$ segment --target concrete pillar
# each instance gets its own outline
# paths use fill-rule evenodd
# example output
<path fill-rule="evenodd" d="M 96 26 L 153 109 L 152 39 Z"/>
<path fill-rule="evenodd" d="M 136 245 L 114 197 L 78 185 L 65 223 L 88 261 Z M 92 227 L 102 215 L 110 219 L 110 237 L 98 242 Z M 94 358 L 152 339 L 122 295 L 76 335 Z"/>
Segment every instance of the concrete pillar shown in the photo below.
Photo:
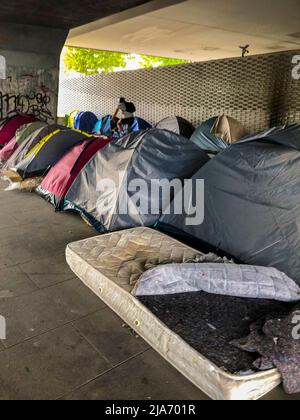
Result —
<path fill-rule="evenodd" d="M 61 51 L 65 42 L 68 32 L 67 30 L 26 25 L 5 23 L 0 26 L 0 120 L 17 112 L 29 113 L 35 115 L 42 120 L 51 123 L 55 123 L 57 116 L 58 89 L 59 75 L 59 63 Z"/>

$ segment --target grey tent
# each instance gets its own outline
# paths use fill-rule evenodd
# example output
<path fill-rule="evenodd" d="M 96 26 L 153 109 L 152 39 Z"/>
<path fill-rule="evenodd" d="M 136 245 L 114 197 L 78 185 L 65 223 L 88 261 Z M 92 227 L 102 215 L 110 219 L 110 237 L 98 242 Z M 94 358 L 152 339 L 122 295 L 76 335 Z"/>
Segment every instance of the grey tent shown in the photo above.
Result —
<path fill-rule="evenodd" d="M 300 129 L 300 125 L 295 124 L 287 127 L 276 128 L 234 144 L 211 161 L 196 174 L 193 180 L 204 179 L 205 183 L 205 219 L 202 225 L 193 226 L 187 225 L 185 215 L 174 215 L 162 217 L 160 224 L 161 228 L 192 241 L 196 241 L 200 244 L 208 244 L 214 248 L 234 257 L 240 261 L 249 264 L 275 267 L 300 284 Z"/>
<path fill-rule="evenodd" d="M 56 131 L 52 132 L 48 135 L 40 140 L 26 155 L 24 159 L 16 165 L 15 169 L 22 178 L 24 179 L 43 175 L 67 153 L 71 149 L 85 140 L 89 137 L 87 134 L 81 132 L 68 129 L 62 129 L 64 130 L 57 129 Z"/>
<path fill-rule="evenodd" d="M 190 139 L 193 134 L 195 130 L 195 129 L 191 123 L 185 119 L 181 117 L 170 117 L 164 119 L 157 124 L 156 128 L 168 130 L 174 132 L 187 138 Z"/>
<path fill-rule="evenodd" d="M 144 132 L 133 133 L 124 138 L 113 141 L 94 156 L 80 173 L 66 196 L 65 208 L 78 210 L 84 218 L 100 232 L 105 232 L 140 226 L 153 226 L 157 221 L 167 205 L 169 192 L 162 192 L 162 196 L 150 196 L 162 180 L 188 179 L 209 160 L 208 156 L 199 148 L 187 139 L 169 131 L 153 129 Z M 100 185 L 106 181 L 108 185 Z M 137 189 L 140 193 L 137 199 Z"/>
<path fill-rule="evenodd" d="M 249 134 L 242 124 L 233 118 L 224 115 L 212 118 L 201 124 L 196 130 L 190 139 L 201 148 L 206 151 L 210 153 L 218 153 L 226 149 L 233 143 L 245 137 Z"/>

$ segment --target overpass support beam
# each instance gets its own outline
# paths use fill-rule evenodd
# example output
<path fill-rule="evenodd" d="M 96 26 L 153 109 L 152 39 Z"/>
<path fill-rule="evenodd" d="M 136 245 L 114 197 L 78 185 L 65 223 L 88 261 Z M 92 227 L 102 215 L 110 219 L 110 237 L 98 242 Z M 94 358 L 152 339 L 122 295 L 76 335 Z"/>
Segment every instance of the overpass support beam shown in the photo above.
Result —
<path fill-rule="evenodd" d="M 7 23 L 0 26 L 0 120 L 17 112 L 28 112 L 33 113 L 42 120 L 52 123 L 56 121 L 57 112 L 59 69 L 60 54 L 68 34 L 67 30 L 25 25 Z"/>

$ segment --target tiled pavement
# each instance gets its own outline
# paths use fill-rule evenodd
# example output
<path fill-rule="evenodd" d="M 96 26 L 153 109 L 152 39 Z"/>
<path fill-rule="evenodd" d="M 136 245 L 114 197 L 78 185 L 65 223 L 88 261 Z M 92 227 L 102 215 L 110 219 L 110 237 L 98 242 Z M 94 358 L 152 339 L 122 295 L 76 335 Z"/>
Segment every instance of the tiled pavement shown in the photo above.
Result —
<path fill-rule="evenodd" d="M 151 399 L 193 399 L 206 400 L 205 396 L 167 363 L 142 340 L 135 337 L 127 328 L 123 328 L 123 322 L 79 281 L 67 266 L 64 256 L 66 244 L 92 236 L 96 234 L 75 215 L 55 213 L 52 207 L 34 194 L 3 191 L 4 183 L 0 181 L 0 314 L 7 318 L 7 340 L 0 342 L 0 399 L 114 399 L 118 400 Z M 286 398 L 280 388 L 265 398 L 270 399 Z"/>

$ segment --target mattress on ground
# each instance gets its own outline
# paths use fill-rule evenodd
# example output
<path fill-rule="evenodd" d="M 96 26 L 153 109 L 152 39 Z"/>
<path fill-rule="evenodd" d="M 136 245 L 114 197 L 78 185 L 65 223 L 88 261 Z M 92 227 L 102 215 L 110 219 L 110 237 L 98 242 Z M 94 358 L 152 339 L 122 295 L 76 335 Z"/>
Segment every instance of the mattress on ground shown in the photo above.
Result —
<path fill-rule="evenodd" d="M 99 297 L 171 364 L 200 389 L 215 400 L 254 400 L 260 398 L 281 383 L 281 376 L 277 370 L 240 375 L 230 373 L 213 362 L 198 351 L 201 347 L 187 341 L 183 334 L 179 334 L 170 329 L 167 322 L 163 322 L 159 311 L 155 312 L 155 305 L 137 300 L 131 293 L 141 275 L 146 271 L 160 264 L 177 263 L 185 262 L 195 257 L 199 252 L 163 234 L 147 228 L 138 228 L 104 235 L 67 245 L 66 253 L 67 262 L 76 275 Z"/>

